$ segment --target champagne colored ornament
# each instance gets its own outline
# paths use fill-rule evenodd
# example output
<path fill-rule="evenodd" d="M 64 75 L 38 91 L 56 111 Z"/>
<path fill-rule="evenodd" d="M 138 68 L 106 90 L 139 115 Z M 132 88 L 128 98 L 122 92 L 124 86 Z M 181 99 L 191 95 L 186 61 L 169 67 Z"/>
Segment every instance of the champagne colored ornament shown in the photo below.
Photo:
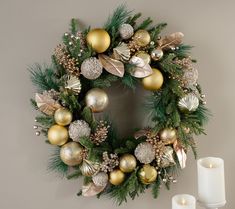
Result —
<path fill-rule="evenodd" d="M 80 138 L 83 137 L 89 137 L 91 132 L 91 128 L 90 128 L 88 123 L 86 121 L 82 120 L 78 120 L 74 121 L 70 124 L 69 129 L 69 135 L 72 140 L 73 138 L 73 141 L 79 142 Z"/>
<path fill-rule="evenodd" d="M 183 71 L 184 72 L 182 78 L 181 76 L 180 80 L 182 83 L 184 87 L 188 87 L 192 86 L 196 84 L 198 79 L 198 70 L 196 68 L 192 67 L 190 68 L 184 68 Z"/>
<path fill-rule="evenodd" d="M 153 51 L 151 53 L 151 58 L 155 61 L 156 61 L 160 60 L 163 56 L 164 54 L 162 49 L 160 48 L 155 48 L 157 49 L 153 49 Z"/>
<path fill-rule="evenodd" d="M 150 42 L 151 38 L 149 33 L 147 32 L 149 31 L 143 30 L 142 29 L 137 31 L 136 31 L 133 37 L 134 42 L 138 45 L 142 47 L 143 47 L 147 46 Z"/>
<path fill-rule="evenodd" d="M 119 31 L 121 38 L 125 40 L 131 38 L 133 36 L 134 32 L 134 31 L 133 27 L 129 24 L 123 24 L 119 27 Z"/>
<path fill-rule="evenodd" d="M 101 172 L 97 173 L 98 174 L 92 176 L 92 180 L 95 185 L 98 186 L 106 186 L 108 182 L 108 174 L 104 172 Z"/>
<path fill-rule="evenodd" d="M 158 40 L 158 44 L 161 48 L 162 49 L 171 49 L 175 48 L 182 43 L 182 39 L 184 36 L 184 34 L 180 32 L 175 32 L 170 35 L 165 37 Z"/>
<path fill-rule="evenodd" d="M 174 152 L 172 147 L 169 146 L 165 146 L 163 150 L 163 155 L 161 156 L 160 167 L 163 168 L 164 168 L 175 165 L 176 164 L 173 156 L 173 152 Z"/>
<path fill-rule="evenodd" d="M 113 49 L 113 56 L 116 60 L 120 60 L 124 62 L 127 62 L 130 58 L 131 55 L 130 50 L 127 44 L 122 42 L 122 43 L 118 45 L 118 46 Z"/>
<path fill-rule="evenodd" d="M 82 196 L 87 197 L 95 196 L 96 195 L 103 191 L 105 189 L 106 185 L 104 186 L 99 186 L 95 185 L 92 181 L 91 183 L 86 184 L 88 185 L 83 185 L 82 188 Z"/>
<path fill-rule="evenodd" d="M 67 89 L 71 90 L 74 94 L 78 95 L 80 93 L 81 89 L 81 83 L 78 77 L 71 75 L 69 75 L 66 82 L 65 89 Z"/>
<path fill-rule="evenodd" d="M 72 114 L 68 109 L 64 108 L 60 108 L 56 110 L 54 116 L 55 121 L 58 125 L 65 126 L 71 123 L 72 119 Z"/>
<path fill-rule="evenodd" d="M 88 34 L 87 35 L 86 39 L 88 44 L 98 53 L 102 53 L 106 51 L 110 45 L 111 39 L 110 41 L 110 37 L 108 33 L 108 32 L 103 29 L 99 28 L 94 29 L 90 30 Z"/>
<path fill-rule="evenodd" d="M 62 126 L 58 125 L 53 125 L 53 127 L 52 125 L 48 131 L 48 139 L 50 143 L 54 145 L 58 145 L 60 146 L 66 143 L 68 139 L 68 132 L 66 128 Z"/>
<path fill-rule="evenodd" d="M 191 112 L 196 111 L 197 107 L 198 109 L 199 104 L 199 100 L 195 95 L 190 93 L 183 97 L 179 100 L 178 105 L 179 109 L 183 112 Z"/>
<path fill-rule="evenodd" d="M 160 89 L 162 85 L 164 80 L 163 77 L 162 73 L 157 69 L 153 68 L 152 67 L 153 73 L 147 77 L 143 78 L 142 83 L 143 87 L 147 90 L 149 90 L 153 91 L 158 90 Z"/>
<path fill-rule="evenodd" d="M 79 143 L 75 142 L 69 142 L 67 143 L 61 147 L 60 154 L 61 159 L 66 165 L 73 166 L 78 165 L 82 162 L 83 158 L 83 149 L 81 145 Z"/>
<path fill-rule="evenodd" d="M 90 107 L 92 111 L 93 112 L 97 113 L 98 112 L 102 112 L 107 106 L 109 102 L 108 96 L 106 92 L 103 90 L 98 88 L 94 88 L 90 90 L 89 90 L 86 95 L 85 98 L 86 106 Z"/>
<path fill-rule="evenodd" d="M 80 169 L 83 175 L 86 176 L 91 176 L 95 174 L 99 171 L 100 165 L 99 163 L 90 161 L 85 159 L 84 158 L 82 165 L 81 164 Z"/>
<path fill-rule="evenodd" d="M 97 79 L 102 73 L 103 66 L 102 65 L 100 61 L 95 57 L 91 57 L 86 59 L 82 62 L 81 69 L 81 74 L 86 78 L 92 80 Z"/>
<path fill-rule="evenodd" d="M 139 57 L 135 56 L 134 56 L 130 59 L 130 63 L 136 66 L 132 68 L 130 72 L 131 75 L 138 78 L 143 78 L 148 76 L 152 74 L 153 72 L 151 66 L 147 63 L 146 65 L 143 59 Z"/>
<path fill-rule="evenodd" d="M 187 156 L 185 151 L 181 144 L 180 144 L 178 140 L 176 140 L 173 145 L 174 150 L 177 156 L 181 169 L 183 169 L 187 166 L 186 165 Z"/>
<path fill-rule="evenodd" d="M 125 175 L 121 170 L 117 169 L 113 170 L 111 173 L 110 171 L 109 178 L 109 182 L 114 185 L 116 185 L 116 186 L 121 184 L 124 180 L 125 179 Z"/>
<path fill-rule="evenodd" d="M 166 145 L 173 144 L 177 138 L 177 131 L 175 129 L 171 128 L 164 128 L 164 129 L 160 131 L 160 138 L 163 142 Z"/>
<path fill-rule="evenodd" d="M 122 172 L 127 173 L 131 172 L 135 169 L 137 164 L 136 159 L 133 155 L 129 154 L 125 154 L 121 156 L 119 164 L 119 167 Z"/>
<path fill-rule="evenodd" d="M 138 174 L 139 178 L 142 183 L 147 185 L 152 183 L 156 180 L 157 176 L 157 170 L 152 166 L 148 164 L 144 165 L 139 171 Z"/>
<path fill-rule="evenodd" d="M 141 58 L 144 62 L 146 64 L 150 64 L 151 60 L 151 58 L 149 54 L 144 51 L 140 51 L 136 53 L 135 56 Z"/>
<path fill-rule="evenodd" d="M 139 144 L 138 145 L 136 148 L 134 153 L 136 157 L 141 163 L 148 164 L 152 162 L 155 158 L 155 153 L 153 145 L 151 145 L 151 144 L 147 142 L 143 142 Z"/>

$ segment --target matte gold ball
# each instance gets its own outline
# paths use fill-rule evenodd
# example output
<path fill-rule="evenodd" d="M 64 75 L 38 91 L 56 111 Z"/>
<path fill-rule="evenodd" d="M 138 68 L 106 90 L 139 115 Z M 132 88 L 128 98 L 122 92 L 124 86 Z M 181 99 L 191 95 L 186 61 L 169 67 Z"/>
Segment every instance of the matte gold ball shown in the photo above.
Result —
<path fill-rule="evenodd" d="M 86 39 L 88 44 L 98 53 L 102 53 L 106 51 L 110 45 L 110 42 L 111 40 L 109 35 L 108 32 L 103 29 L 99 28 L 95 28 L 97 29 L 92 29 L 87 35 Z"/>
<path fill-rule="evenodd" d="M 54 145 L 58 145 L 60 146 L 66 143 L 68 139 L 69 138 L 67 129 L 65 127 L 58 125 L 53 125 L 53 127 L 52 125 L 48 131 L 48 139 L 50 143 Z"/>
<path fill-rule="evenodd" d="M 79 165 L 82 162 L 83 158 L 83 149 L 81 145 L 79 143 L 75 142 L 69 142 L 61 147 L 60 153 L 60 157 L 63 162 L 68 165 L 71 166 Z"/>
<path fill-rule="evenodd" d="M 139 51 L 141 52 L 138 52 L 134 55 L 136 56 L 142 59 L 143 59 L 144 63 L 146 64 L 150 64 L 151 60 L 151 58 L 149 54 L 143 51 Z"/>
<path fill-rule="evenodd" d="M 144 30 L 141 29 L 141 30 L 136 31 L 133 37 L 133 38 L 137 45 L 142 46 L 140 47 L 144 47 L 146 46 L 150 43 L 151 39 L 150 34 L 149 35 L 148 31 Z"/>
<path fill-rule="evenodd" d="M 58 125 L 65 126 L 70 124 L 72 120 L 72 114 L 68 109 L 64 108 L 60 108 L 56 110 L 54 116 L 55 121 Z"/>
<path fill-rule="evenodd" d="M 136 167 L 137 163 L 136 159 L 133 155 L 129 154 L 125 154 L 121 156 L 119 164 L 119 167 L 122 172 L 127 173 L 132 172 Z"/>
<path fill-rule="evenodd" d="M 142 84 L 145 89 L 148 90 L 154 91 L 160 89 L 163 83 L 164 79 L 162 74 L 158 69 L 152 68 L 153 72 L 152 74 L 142 79 Z"/>
<path fill-rule="evenodd" d="M 163 143 L 167 145 L 170 144 L 174 143 L 177 138 L 177 133 L 176 129 L 170 128 L 166 128 L 160 131 L 160 138 L 163 142 Z"/>
<path fill-rule="evenodd" d="M 86 95 L 85 98 L 86 106 L 90 107 L 93 113 L 94 112 L 102 112 L 107 106 L 109 102 L 108 96 L 106 92 L 103 90 L 98 88 L 94 88 L 90 90 L 89 90 Z"/>
<path fill-rule="evenodd" d="M 138 174 L 139 178 L 142 183 L 148 185 L 146 184 L 150 184 L 156 180 L 157 176 L 157 170 L 152 166 L 148 164 L 144 165 L 139 171 Z"/>
<path fill-rule="evenodd" d="M 113 170 L 111 173 L 110 171 L 109 178 L 109 182 L 114 185 L 119 185 L 123 182 L 125 178 L 125 174 L 120 170 L 118 169 Z"/>

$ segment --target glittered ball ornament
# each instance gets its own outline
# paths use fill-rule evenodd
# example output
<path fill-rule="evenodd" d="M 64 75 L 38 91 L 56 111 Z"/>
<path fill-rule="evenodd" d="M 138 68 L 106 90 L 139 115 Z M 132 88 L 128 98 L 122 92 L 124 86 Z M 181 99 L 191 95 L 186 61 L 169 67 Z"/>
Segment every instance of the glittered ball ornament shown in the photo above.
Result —
<path fill-rule="evenodd" d="M 77 120 L 73 122 L 72 122 L 69 127 L 69 137 L 74 141 L 79 142 L 80 138 L 83 137 L 89 137 L 91 133 L 91 128 L 90 128 L 88 123 L 86 121 L 82 120 Z"/>
<path fill-rule="evenodd" d="M 68 132 L 66 128 L 62 126 L 58 125 L 54 125 L 50 127 L 48 131 L 48 139 L 50 143 L 54 145 L 58 145 L 60 146 L 66 143 L 68 139 L 69 135 L 68 137 Z"/>
<path fill-rule="evenodd" d="M 157 170 L 152 166 L 148 164 L 144 165 L 139 171 L 138 174 L 139 178 L 142 183 L 147 185 L 152 183 L 156 180 L 157 176 Z"/>
<path fill-rule="evenodd" d="M 181 111 L 187 113 L 187 112 L 191 112 L 196 111 L 197 107 L 198 109 L 199 103 L 199 99 L 194 94 L 190 93 L 180 99 L 178 102 L 178 106 Z"/>
<path fill-rule="evenodd" d="M 136 158 L 137 158 L 137 160 L 144 164 L 148 164 L 152 162 L 155 158 L 155 153 L 153 145 L 147 142 L 143 142 L 139 144 L 136 148 L 134 153 Z"/>
<path fill-rule="evenodd" d="M 100 186 L 102 187 L 107 185 L 109 178 L 107 173 L 103 172 L 98 172 L 97 174 L 92 176 L 92 180 L 93 182 L 96 186 Z"/>
<path fill-rule="evenodd" d="M 60 108 L 56 110 L 54 114 L 54 117 L 55 121 L 58 125 L 65 126 L 70 124 L 72 120 L 72 114 L 68 109 L 64 108 Z"/>
<path fill-rule="evenodd" d="M 119 31 L 121 38 L 125 40 L 131 38 L 133 36 L 134 32 L 134 31 L 133 27 L 129 24 L 123 24 L 119 27 Z"/>
<path fill-rule="evenodd" d="M 119 163 L 119 167 L 122 172 L 127 173 L 132 172 L 136 167 L 137 163 L 136 159 L 133 155 L 129 154 L 125 154 L 121 156 L 120 159 Z"/>
<path fill-rule="evenodd" d="M 81 69 L 81 74 L 86 78 L 92 80 L 97 79 L 102 73 L 102 67 L 103 69 L 101 62 L 95 57 L 91 57 L 86 59 L 82 62 Z"/>
<path fill-rule="evenodd" d="M 116 186 L 121 184 L 124 180 L 125 179 L 125 175 L 121 170 L 117 169 L 113 170 L 111 173 L 110 171 L 109 178 L 109 182 L 114 185 L 116 185 Z"/>
<path fill-rule="evenodd" d="M 133 37 L 134 42 L 139 46 L 141 47 L 145 47 L 146 46 L 150 43 L 151 39 L 150 34 L 149 35 L 148 31 L 141 29 L 137 31 L 136 31 Z"/>
<path fill-rule="evenodd" d="M 99 88 L 94 88 L 90 90 L 86 93 L 85 100 L 86 106 L 87 106 L 91 108 L 92 112 L 102 112 L 107 106 L 109 102 L 108 96 L 106 92 L 103 90 Z"/>
<path fill-rule="evenodd" d="M 171 128 L 165 128 L 161 130 L 159 136 L 160 134 L 160 139 L 162 140 L 165 145 L 172 144 L 174 143 L 177 138 L 177 131 L 175 129 Z"/>
<path fill-rule="evenodd" d="M 69 142 L 61 147 L 60 153 L 60 157 L 63 162 L 67 165 L 72 166 L 78 165 L 82 162 L 83 158 L 83 149 L 81 145 L 79 143 L 75 142 Z"/>
<path fill-rule="evenodd" d="M 157 69 L 156 68 L 152 68 L 153 73 L 150 75 L 142 79 L 142 83 L 143 87 L 147 90 L 155 91 L 160 89 L 163 83 L 164 79 L 162 73 Z"/>
<path fill-rule="evenodd" d="M 198 79 L 198 71 L 197 69 L 192 67 L 193 68 L 187 68 L 183 69 L 183 75 L 181 79 L 181 81 L 185 87 L 189 87 L 196 84 Z"/>
<path fill-rule="evenodd" d="M 88 34 L 87 35 L 86 39 L 88 44 L 98 53 L 102 53 L 106 51 L 110 45 L 111 40 L 109 35 L 108 32 L 103 29 L 99 28 L 94 29 L 90 30 Z"/>
<path fill-rule="evenodd" d="M 151 58 L 155 61 L 156 61 L 160 60 L 163 56 L 164 54 L 162 49 L 160 48 L 155 48 L 157 49 L 153 49 L 151 53 Z"/>

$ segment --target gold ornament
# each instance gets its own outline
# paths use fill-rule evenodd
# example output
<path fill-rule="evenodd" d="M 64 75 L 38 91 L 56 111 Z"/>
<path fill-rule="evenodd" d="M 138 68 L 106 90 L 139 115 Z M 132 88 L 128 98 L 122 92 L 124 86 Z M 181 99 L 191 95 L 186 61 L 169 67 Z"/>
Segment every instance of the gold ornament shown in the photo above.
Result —
<path fill-rule="evenodd" d="M 158 48 L 154 49 L 151 53 L 151 58 L 155 61 L 156 61 L 160 60 L 163 56 L 164 54 L 161 48 Z"/>
<path fill-rule="evenodd" d="M 195 95 L 190 93 L 183 97 L 179 100 L 178 105 L 179 109 L 183 112 L 192 112 L 196 110 L 198 108 L 199 104 L 199 100 Z"/>
<path fill-rule="evenodd" d="M 151 39 L 150 34 L 149 35 L 148 31 L 144 30 L 141 29 L 141 30 L 136 31 L 133 37 L 134 42 L 138 45 L 142 47 L 144 47 L 148 45 L 150 43 Z"/>
<path fill-rule="evenodd" d="M 142 183 L 148 185 L 146 184 L 150 184 L 156 180 L 157 176 L 157 170 L 152 166 L 148 164 L 144 165 L 139 171 L 138 174 L 139 178 Z"/>
<path fill-rule="evenodd" d="M 95 174 L 99 171 L 100 165 L 100 164 L 96 162 L 92 162 L 88 160 L 84 159 L 82 165 L 81 164 L 80 169 L 83 175 L 86 176 L 91 176 Z"/>
<path fill-rule="evenodd" d="M 165 146 L 163 150 L 163 153 L 161 157 L 160 164 L 159 166 L 162 168 L 163 168 L 175 165 L 176 164 L 173 156 L 173 152 L 174 152 L 172 147 L 170 146 Z"/>
<path fill-rule="evenodd" d="M 136 159 L 133 155 L 129 154 L 125 154 L 121 156 L 119 164 L 119 167 L 122 172 L 127 173 L 131 172 L 135 169 L 137 164 Z"/>
<path fill-rule="evenodd" d="M 102 112 L 107 106 L 109 102 L 108 96 L 106 92 L 103 90 L 98 88 L 94 88 L 90 90 L 89 90 L 86 95 L 85 98 L 86 106 L 90 107 L 93 113 L 94 112 Z"/>
<path fill-rule="evenodd" d="M 65 126 L 71 123 L 72 119 L 72 114 L 68 109 L 64 108 L 60 108 L 56 110 L 54 116 L 55 121 L 58 125 Z"/>
<path fill-rule="evenodd" d="M 60 146 L 66 143 L 68 139 L 69 138 L 67 129 L 65 127 L 58 125 L 53 125 L 53 127 L 52 125 L 48 131 L 48 139 L 50 143 L 54 145 L 58 145 Z"/>
<path fill-rule="evenodd" d="M 173 144 L 177 138 L 177 131 L 175 129 L 171 128 L 164 128 L 164 129 L 160 131 L 160 138 L 163 142 L 166 145 Z"/>
<path fill-rule="evenodd" d="M 78 77 L 71 75 L 69 75 L 67 79 L 65 89 L 71 90 L 74 94 L 78 95 L 80 93 L 81 89 L 81 83 Z"/>
<path fill-rule="evenodd" d="M 82 162 L 83 158 L 83 149 L 81 145 L 79 143 L 75 142 L 69 142 L 61 147 L 60 154 L 61 159 L 66 165 L 73 166 L 78 165 Z"/>
<path fill-rule="evenodd" d="M 102 53 L 106 51 L 110 45 L 110 37 L 108 33 L 108 32 L 103 29 L 99 28 L 95 29 L 92 29 L 87 35 L 86 39 L 88 44 L 98 53 Z"/>
<path fill-rule="evenodd" d="M 149 54 L 144 51 L 140 51 L 136 53 L 135 56 L 141 58 L 144 62 L 146 64 L 150 64 L 151 60 L 151 58 Z"/>
<path fill-rule="evenodd" d="M 143 87 L 147 90 L 155 91 L 156 90 L 160 89 L 162 85 L 164 80 L 163 77 L 162 73 L 157 69 L 153 68 L 152 67 L 153 73 L 147 77 L 143 78 L 142 83 Z"/>
<path fill-rule="evenodd" d="M 110 171 L 109 178 L 109 182 L 114 185 L 119 185 L 123 182 L 125 178 L 125 174 L 120 170 L 118 169 L 113 170 L 111 173 Z"/>

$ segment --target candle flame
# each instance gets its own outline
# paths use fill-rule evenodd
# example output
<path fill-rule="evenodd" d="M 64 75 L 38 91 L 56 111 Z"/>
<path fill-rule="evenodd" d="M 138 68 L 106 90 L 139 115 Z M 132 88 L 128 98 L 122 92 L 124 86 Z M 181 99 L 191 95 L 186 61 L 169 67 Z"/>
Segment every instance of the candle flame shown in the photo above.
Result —
<path fill-rule="evenodd" d="M 209 168 L 213 168 L 213 166 L 210 162 L 209 167 Z"/>
<path fill-rule="evenodd" d="M 186 205 L 186 200 L 183 198 L 181 201 L 182 206 L 183 205 Z"/>

